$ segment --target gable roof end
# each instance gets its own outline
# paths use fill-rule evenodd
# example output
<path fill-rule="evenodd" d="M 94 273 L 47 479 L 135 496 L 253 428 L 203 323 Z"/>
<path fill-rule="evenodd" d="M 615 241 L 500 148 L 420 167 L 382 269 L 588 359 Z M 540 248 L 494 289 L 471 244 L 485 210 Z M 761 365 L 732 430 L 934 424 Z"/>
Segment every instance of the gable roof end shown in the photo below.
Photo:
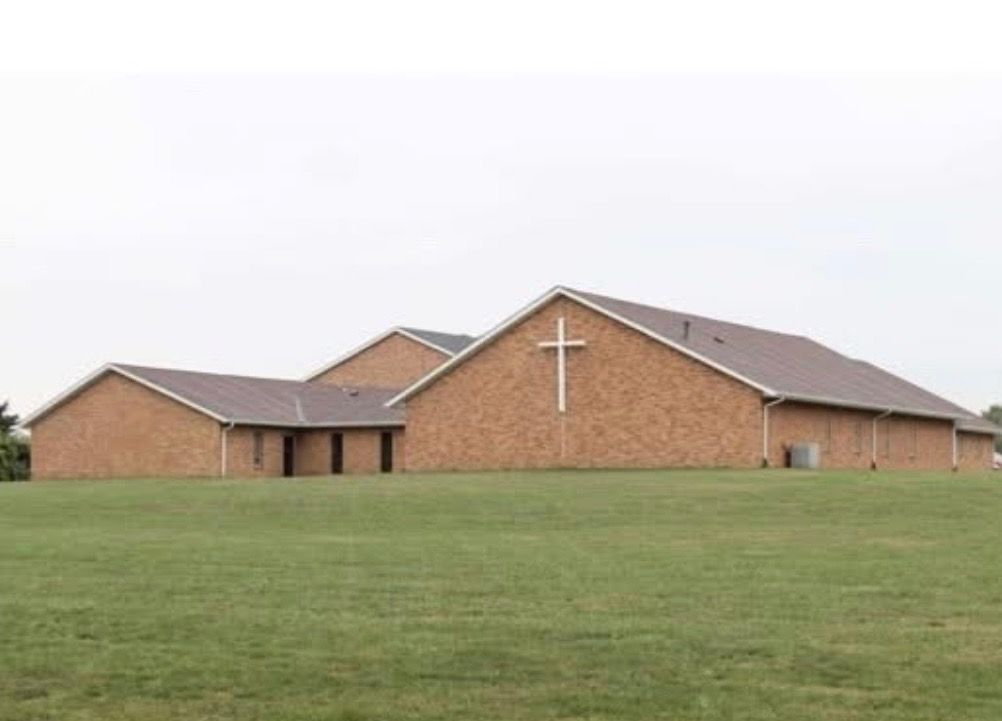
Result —
<path fill-rule="evenodd" d="M 391 405 L 400 403 L 415 395 L 476 353 L 500 335 L 557 297 L 566 297 L 639 332 L 762 393 L 764 397 L 860 409 L 957 420 L 967 429 L 997 433 L 973 413 L 920 387 L 871 364 L 847 357 L 808 338 L 678 312 L 558 286 L 498 325 L 449 361 L 417 381 L 390 401 Z"/>
<path fill-rule="evenodd" d="M 292 428 L 318 428 L 399 427 L 404 425 L 403 413 L 385 406 L 385 401 L 396 393 L 398 389 L 350 388 L 280 379 L 262 378 L 118 364 L 108 364 L 84 379 L 27 418 L 22 425 L 29 426 L 109 373 L 120 375 L 222 423 Z"/>
<path fill-rule="evenodd" d="M 198 412 L 211 417 L 221 422 L 227 422 L 226 418 L 183 397 L 146 379 L 131 372 L 120 365 L 110 363 L 102 366 L 81 380 L 23 419 L 19 425 L 23 427 L 29 427 L 34 423 L 65 402 L 76 396 L 102 378 L 111 373 L 124 377 L 170 398 Z"/>
<path fill-rule="evenodd" d="M 375 346 L 394 335 L 399 335 L 421 344 L 446 356 L 451 357 L 474 341 L 472 336 L 401 327 L 393 327 L 351 350 L 305 376 L 302 381 L 310 381 L 339 366 Z"/>
<path fill-rule="evenodd" d="M 406 400 L 419 392 L 484 348 L 509 329 L 558 297 L 566 297 L 634 329 L 643 334 L 707 365 L 767 395 L 773 395 L 771 390 L 709 359 L 669 338 L 660 335 L 587 299 L 577 292 L 558 285 L 494 327 L 450 360 L 420 379 L 388 402 L 391 407 Z"/>

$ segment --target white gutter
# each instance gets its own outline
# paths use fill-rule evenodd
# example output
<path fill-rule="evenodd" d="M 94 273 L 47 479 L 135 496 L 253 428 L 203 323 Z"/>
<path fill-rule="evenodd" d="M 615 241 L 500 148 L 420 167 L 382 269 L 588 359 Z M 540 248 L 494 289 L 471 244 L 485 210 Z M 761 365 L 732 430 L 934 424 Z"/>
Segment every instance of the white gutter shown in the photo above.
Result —
<path fill-rule="evenodd" d="M 228 432 L 234 428 L 235 422 L 231 422 L 226 426 L 222 426 L 221 431 L 221 456 L 220 477 L 225 479 L 227 472 L 227 442 Z"/>
<path fill-rule="evenodd" d="M 961 417 L 956 413 L 938 412 L 899 406 L 888 409 L 887 405 L 871 404 L 847 400 L 842 400 L 830 397 L 799 394 L 783 393 L 784 397 L 791 402 L 798 402 L 877 412 L 883 412 L 890 409 L 894 414 L 945 420 L 956 420 Z"/>
<path fill-rule="evenodd" d="M 871 467 L 872 471 L 877 469 L 877 446 L 878 424 L 880 420 L 888 417 L 894 413 L 893 409 L 890 409 L 873 418 L 872 435 L 872 446 Z M 888 433 L 890 433 L 890 429 L 888 429 Z"/>
<path fill-rule="evenodd" d="M 267 419 L 237 418 L 232 421 L 235 425 L 248 426 L 260 426 L 272 428 L 295 429 L 328 429 L 381 428 L 400 428 L 406 425 L 404 420 L 390 421 L 346 422 L 311 422 L 301 423 L 277 422 Z"/>
<path fill-rule="evenodd" d="M 784 396 L 763 405 L 763 444 L 762 465 L 763 469 L 769 467 L 768 453 L 769 449 L 769 409 L 783 403 L 787 400 Z"/>

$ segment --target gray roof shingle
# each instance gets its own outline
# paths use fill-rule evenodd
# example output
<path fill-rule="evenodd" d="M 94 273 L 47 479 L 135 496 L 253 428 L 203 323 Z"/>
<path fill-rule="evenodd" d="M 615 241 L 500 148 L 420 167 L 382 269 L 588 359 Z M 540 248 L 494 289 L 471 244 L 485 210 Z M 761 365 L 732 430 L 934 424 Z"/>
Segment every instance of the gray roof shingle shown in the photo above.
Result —
<path fill-rule="evenodd" d="M 288 380 L 230 375 L 120 364 L 112 364 L 111 369 L 117 368 L 163 389 L 226 420 L 242 424 L 301 427 L 402 426 L 405 419 L 401 411 L 384 406 L 398 390 L 366 387 L 352 388 Z"/>
<path fill-rule="evenodd" d="M 420 338 L 433 345 L 446 350 L 453 354 L 459 353 L 476 340 L 476 337 L 464 334 L 453 334 L 407 327 L 402 327 L 399 329 Z"/>

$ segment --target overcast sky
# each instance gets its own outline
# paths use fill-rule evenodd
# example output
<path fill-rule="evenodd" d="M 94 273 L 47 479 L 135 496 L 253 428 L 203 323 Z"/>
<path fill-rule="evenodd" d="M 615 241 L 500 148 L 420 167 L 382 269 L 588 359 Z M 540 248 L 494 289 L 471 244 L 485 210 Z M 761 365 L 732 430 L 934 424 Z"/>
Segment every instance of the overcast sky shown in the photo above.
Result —
<path fill-rule="evenodd" d="M 852 356 L 865 358 L 976 410 L 1002 400 L 1002 214 L 1002 82 L 983 80 L 690 77 L 248 77 L 51 80 L 35 77 L 0 81 L 0 253 L 5 349 L 0 356 L 0 391 L 23 415 L 103 362 L 114 361 L 295 378 L 394 324 L 480 333 L 556 283 L 810 336 Z"/>
<path fill-rule="evenodd" d="M 662 0 L 367 0 L 90 0 L 36 0 L 5 6 L 0 32 L 0 299 L 5 309 L 0 391 L 22 415 L 109 359 L 294 378 L 397 322 L 476 334 L 557 282 L 812 336 L 849 354 L 877 362 L 976 410 L 1002 398 L 1002 334 L 998 328 L 1002 171 L 1002 51 L 996 39 L 1002 10 L 990 1 L 846 0 L 830 7 L 793 0 L 666 2 Z"/>

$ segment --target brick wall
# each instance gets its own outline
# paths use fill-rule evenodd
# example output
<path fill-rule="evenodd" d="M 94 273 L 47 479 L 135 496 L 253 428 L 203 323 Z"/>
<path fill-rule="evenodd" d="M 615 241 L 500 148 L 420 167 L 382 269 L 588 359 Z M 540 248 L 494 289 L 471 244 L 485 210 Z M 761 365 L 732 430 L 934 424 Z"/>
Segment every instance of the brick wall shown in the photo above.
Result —
<path fill-rule="evenodd" d="M 344 431 L 344 473 L 349 474 L 371 474 L 380 472 L 381 450 L 381 435 L 383 431 L 376 428 Z M 393 466 L 395 471 L 403 470 L 405 466 L 404 449 L 404 430 L 393 430 Z"/>
<path fill-rule="evenodd" d="M 820 445 L 822 468 L 869 468 L 873 455 L 873 420 L 879 413 L 800 403 L 785 403 L 770 409 L 770 440 L 769 457 L 770 465 L 781 467 L 785 464 L 785 450 L 794 443 L 814 442 Z M 952 421 L 893 415 L 877 422 L 876 462 L 879 469 L 902 469 L 949 470 L 952 466 Z"/>
<path fill-rule="evenodd" d="M 295 438 L 295 476 L 331 475 L 332 462 L 331 436 L 335 429 L 308 430 L 238 427 L 229 432 L 228 443 L 228 477 L 280 477 L 283 470 L 283 437 L 290 434 Z M 343 434 L 343 465 L 345 474 L 364 474 L 379 473 L 380 467 L 380 429 L 344 429 L 336 431 Z M 394 430 L 394 470 L 403 469 L 404 460 L 403 430 Z M 256 468 L 253 462 L 253 437 L 255 432 L 261 432 L 264 449 L 261 466 Z"/>
<path fill-rule="evenodd" d="M 309 476 L 314 475 L 330 475 L 332 458 L 331 447 L 331 432 L 323 430 L 309 431 L 302 431 L 295 434 L 295 475 Z"/>
<path fill-rule="evenodd" d="M 217 421 L 122 376 L 110 373 L 36 422 L 32 428 L 32 478 L 37 479 L 71 478 L 218 477 L 220 472 L 222 427 Z M 238 426 L 226 432 L 228 478 L 280 477 L 283 470 L 283 438 L 290 434 L 296 438 L 295 475 L 328 475 L 331 471 L 331 431 Z M 378 473 L 380 465 L 380 429 L 345 429 L 344 434 L 344 473 Z M 394 431 L 394 469 L 404 468 L 403 429 Z M 261 433 L 263 451 L 260 466 L 254 463 L 254 434 Z"/>
<path fill-rule="evenodd" d="M 762 400 L 757 392 L 669 348 L 568 299 L 560 298 L 530 317 L 407 403 L 408 429 L 394 431 L 394 470 L 427 470 L 571 467 L 755 467 L 761 462 Z M 210 477 L 219 475 L 221 426 L 216 421 L 124 377 L 110 373 L 44 417 L 32 426 L 33 478 Z M 869 468 L 874 413 L 787 402 L 770 411 L 770 464 L 784 466 L 784 449 L 794 442 L 819 442 L 825 468 Z M 329 475 L 331 431 L 236 427 L 227 434 L 227 475 L 234 477 L 273 477 L 282 475 L 282 438 L 291 432 L 296 438 L 296 475 Z M 878 423 L 877 462 L 881 469 L 948 469 L 952 462 L 952 425 L 949 421 L 893 416 Z M 380 429 L 345 429 L 344 434 L 344 473 L 378 473 L 380 463 Z M 587 340 L 587 347 L 569 351 L 568 376 L 569 412 L 563 417 L 556 412 L 556 351 L 539 349 L 538 342 L 554 339 L 557 317 L 567 318 L 569 338 Z M 985 434 L 959 433 L 957 462 L 963 471 L 991 468 L 993 439 Z M 260 467 L 253 463 L 254 431 L 261 431 L 264 444 Z"/>
<path fill-rule="evenodd" d="M 283 467 L 283 438 L 288 432 L 282 429 L 249 427 L 238 426 L 227 432 L 227 476 L 239 478 L 268 477 L 282 476 Z M 262 445 L 261 463 L 257 467 L 254 462 L 254 433 L 261 433 Z"/>
<path fill-rule="evenodd" d="M 568 299 L 559 297 L 407 402 L 407 470 L 576 467 L 757 466 L 761 460 L 761 400 L 758 392 L 649 338 Z M 568 338 L 586 340 L 587 348 L 568 351 L 568 414 L 560 416 L 556 407 L 556 351 L 540 349 L 537 343 L 555 339 L 557 317 L 566 317 Z"/>
<path fill-rule="evenodd" d="M 963 432 L 958 432 L 958 466 L 960 470 L 971 471 L 983 471 L 992 469 L 994 449 L 994 437 L 989 435 Z"/>
<path fill-rule="evenodd" d="M 873 454 L 873 420 L 879 413 L 800 403 L 785 403 L 770 410 L 770 465 L 784 466 L 785 450 L 795 442 L 817 442 L 821 448 L 822 468 L 869 468 Z M 893 415 L 877 421 L 876 461 L 878 469 L 914 470 L 949 470 L 953 462 L 952 421 L 909 416 Z M 959 470 L 988 470 L 991 466 L 993 438 L 984 434 L 958 433 L 957 460 Z"/>
<path fill-rule="evenodd" d="M 404 388 L 423 376 L 448 359 L 447 355 L 399 334 L 393 334 L 377 344 L 339 365 L 314 378 L 313 382 L 347 386 L 365 386 L 391 388 Z"/>
<path fill-rule="evenodd" d="M 758 466 L 762 455 L 762 398 L 755 391 L 671 349 L 567 299 L 557 299 L 408 402 L 407 470 L 573 467 L 617 467 Z M 873 412 L 787 402 L 770 410 L 770 465 L 785 465 L 785 449 L 795 442 L 816 442 L 821 446 L 823 468 L 870 468 L 873 444 Z M 953 463 L 952 421 L 893 415 L 877 423 L 876 461 L 879 469 L 949 470 Z M 565 418 L 556 413 L 555 352 L 538 349 L 539 341 L 554 339 L 556 318 L 562 315 L 567 318 L 569 338 L 586 340 L 588 347 L 569 351 L 568 379 L 569 409 Z M 963 433 L 958 445 L 959 466 L 965 470 L 988 469 L 992 460 L 990 436 Z"/>
<path fill-rule="evenodd" d="M 367 474 L 378 473 L 380 468 L 380 431 L 368 431 L 349 434 L 345 434 L 344 441 L 344 473 L 349 474 Z"/>
<path fill-rule="evenodd" d="M 220 426 L 216 421 L 118 374 L 109 373 L 35 423 L 32 428 L 32 477 L 36 479 L 69 478 L 189 477 L 218 476 L 220 460 Z"/>

